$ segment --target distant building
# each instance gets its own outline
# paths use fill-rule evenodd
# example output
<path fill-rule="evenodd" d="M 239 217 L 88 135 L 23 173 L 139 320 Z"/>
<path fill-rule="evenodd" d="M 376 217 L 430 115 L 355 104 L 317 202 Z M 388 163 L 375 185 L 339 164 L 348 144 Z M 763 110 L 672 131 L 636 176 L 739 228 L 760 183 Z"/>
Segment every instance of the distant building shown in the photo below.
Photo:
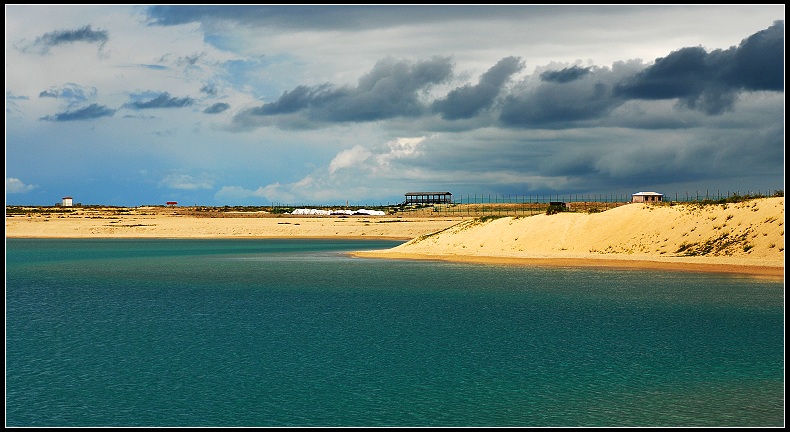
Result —
<path fill-rule="evenodd" d="M 166 204 L 168 206 L 175 206 L 179 203 L 175 201 L 167 201 Z"/>
<path fill-rule="evenodd" d="M 632 195 L 632 202 L 635 203 L 660 202 L 664 201 L 663 200 L 663 194 L 655 192 L 639 192 Z"/>
<path fill-rule="evenodd" d="M 73 205 L 73 198 L 68 196 L 62 198 L 62 203 L 60 204 L 64 207 L 72 207 Z"/>
<path fill-rule="evenodd" d="M 409 192 L 405 194 L 405 204 L 424 204 L 453 203 L 452 194 L 449 192 Z"/>

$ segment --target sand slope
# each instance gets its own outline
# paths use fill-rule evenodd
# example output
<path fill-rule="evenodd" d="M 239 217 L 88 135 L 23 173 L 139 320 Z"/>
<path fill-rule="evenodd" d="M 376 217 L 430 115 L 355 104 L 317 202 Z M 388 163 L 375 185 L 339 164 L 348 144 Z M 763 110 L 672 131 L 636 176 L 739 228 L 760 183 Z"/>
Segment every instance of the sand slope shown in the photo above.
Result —
<path fill-rule="evenodd" d="M 613 259 L 628 267 L 628 261 L 648 262 L 681 265 L 695 264 L 701 270 L 739 271 L 732 266 L 766 267 L 769 274 L 784 274 L 784 197 L 758 199 L 732 204 L 699 205 L 695 204 L 630 204 L 598 213 L 564 213 L 516 218 L 508 217 L 490 220 L 468 220 L 433 234 L 421 236 L 393 249 L 360 253 L 361 257 L 398 257 L 513 262 L 517 260 L 551 260 L 555 263 L 596 265 L 607 259 L 611 265 Z"/>

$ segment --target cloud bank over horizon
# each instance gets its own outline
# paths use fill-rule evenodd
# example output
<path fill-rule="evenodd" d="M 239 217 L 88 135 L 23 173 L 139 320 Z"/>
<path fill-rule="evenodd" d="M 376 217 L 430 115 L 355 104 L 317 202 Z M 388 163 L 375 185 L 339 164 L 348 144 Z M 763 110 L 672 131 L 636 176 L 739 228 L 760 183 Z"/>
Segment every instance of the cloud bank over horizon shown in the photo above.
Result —
<path fill-rule="evenodd" d="M 268 205 L 272 203 L 395 203 L 412 190 L 449 190 L 456 194 L 626 194 L 652 189 L 669 194 L 691 190 L 737 191 L 784 189 L 784 5 L 760 6 L 589 6 L 579 10 L 563 6 L 464 7 L 460 6 L 58 6 L 44 12 L 40 6 L 7 6 L 6 203 L 50 205 L 64 195 L 79 196 L 82 203 L 140 205 L 173 200 L 204 205 Z M 694 20 L 695 16 L 717 16 L 713 21 Z M 658 28 L 640 25 L 649 18 Z"/>

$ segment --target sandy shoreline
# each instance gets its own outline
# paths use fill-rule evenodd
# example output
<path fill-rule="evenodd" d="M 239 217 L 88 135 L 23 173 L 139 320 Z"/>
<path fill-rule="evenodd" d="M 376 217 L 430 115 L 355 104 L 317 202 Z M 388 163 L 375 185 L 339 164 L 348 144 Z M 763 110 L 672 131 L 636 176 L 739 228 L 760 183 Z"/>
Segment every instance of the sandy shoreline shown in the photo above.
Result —
<path fill-rule="evenodd" d="M 358 258 L 388 259 L 425 260 L 500 265 L 507 265 L 545 267 L 621 269 L 661 270 L 700 273 L 716 273 L 765 278 L 771 280 L 784 280 L 784 266 L 759 265 L 751 264 L 732 264 L 717 262 L 694 262 L 680 258 L 673 260 L 659 261 L 647 258 L 624 259 L 612 258 L 604 258 L 596 256 L 578 257 L 508 257 L 428 254 L 402 253 L 383 250 L 379 251 L 362 251 L 350 253 Z"/>
<path fill-rule="evenodd" d="M 652 206 L 632 204 L 594 214 L 574 213 L 481 219 L 470 217 L 426 216 L 305 216 L 239 213 L 202 214 L 186 209 L 156 208 L 110 208 L 40 209 L 24 212 L 6 213 L 6 238 L 319 238 L 403 240 L 403 244 L 391 249 L 354 252 L 355 257 L 430 260 L 536 266 L 618 268 L 720 273 L 784 279 L 784 198 L 766 198 L 735 204 L 699 206 Z"/>
<path fill-rule="evenodd" d="M 432 218 L 418 218 L 382 216 L 300 217 L 288 215 L 223 215 L 219 217 L 200 217 L 176 212 L 87 210 L 69 214 L 27 214 L 6 216 L 6 238 L 328 238 L 409 240 L 424 234 L 446 228 L 459 222 L 461 218 L 442 217 Z"/>

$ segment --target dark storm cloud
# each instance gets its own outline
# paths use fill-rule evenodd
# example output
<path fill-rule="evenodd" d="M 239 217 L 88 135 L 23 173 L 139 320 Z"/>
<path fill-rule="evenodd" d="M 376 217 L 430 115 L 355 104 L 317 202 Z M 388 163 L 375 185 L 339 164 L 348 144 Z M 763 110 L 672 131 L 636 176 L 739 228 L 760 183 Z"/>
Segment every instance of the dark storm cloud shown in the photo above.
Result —
<path fill-rule="evenodd" d="M 717 115 L 734 106 L 740 93 L 746 91 L 783 91 L 783 21 L 777 21 L 770 27 L 743 40 L 739 47 L 709 52 L 700 47 L 681 48 L 647 66 L 640 60 L 616 62 L 610 67 L 592 66 L 588 67 L 572 66 L 554 70 L 546 68 L 508 88 L 505 83 L 525 66 L 519 57 L 505 57 L 481 76 L 478 84 L 459 87 L 433 101 L 426 101 L 425 96 L 432 85 L 447 82 L 452 76 L 454 66 L 448 58 L 438 57 L 413 63 L 389 58 L 379 61 L 372 70 L 360 78 L 356 87 L 338 87 L 329 83 L 315 86 L 300 85 L 286 91 L 276 100 L 241 112 L 233 118 L 232 128 L 241 129 L 264 126 L 287 128 L 315 128 L 330 123 L 424 118 L 423 127 L 450 130 L 447 123 L 430 125 L 429 114 L 437 114 L 464 129 L 495 126 L 507 128 L 541 128 L 592 127 L 600 125 L 646 129 L 660 129 L 679 124 L 676 115 L 641 116 L 636 113 L 634 103 L 641 101 L 666 101 L 682 108 L 694 110 L 704 115 Z M 492 112 L 499 124 L 492 124 L 484 112 Z"/>
<path fill-rule="evenodd" d="M 784 21 L 776 21 L 772 26 L 751 36 L 742 42 L 738 49 L 734 50 L 734 65 L 727 75 L 727 79 L 733 86 L 740 86 L 747 90 L 784 91 Z"/>
<path fill-rule="evenodd" d="M 181 98 L 171 97 L 169 93 L 164 92 L 152 99 L 145 101 L 136 101 L 125 104 L 125 107 L 136 109 L 172 108 L 179 108 L 189 106 L 194 103 L 194 99 L 187 97 Z"/>
<path fill-rule="evenodd" d="M 92 30 L 90 25 L 74 30 L 60 30 L 47 33 L 39 37 L 30 45 L 21 50 L 28 52 L 33 51 L 45 54 L 49 52 L 50 48 L 60 45 L 78 42 L 98 43 L 100 51 L 109 39 L 108 32 L 104 30 Z"/>
<path fill-rule="evenodd" d="M 445 98 L 434 101 L 432 108 L 434 112 L 440 113 L 443 118 L 448 120 L 465 119 L 473 117 L 482 110 L 490 107 L 500 92 L 503 86 L 512 75 L 524 68 L 524 64 L 519 57 L 508 57 L 501 60 L 481 76 L 479 83 L 475 86 L 467 85 L 450 91 Z"/>
<path fill-rule="evenodd" d="M 449 58 L 435 57 L 429 60 L 412 63 L 387 59 L 379 61 L 370 72 L 361 77 L 356 87 L 336 88 L 328 84 L 313 87 L 299 86 L 291 91 L 286 91 L 278 100 L 240 113 L 233 121 L 239 126 L 246 127 L 264 124 L 276 123 L 277 119 L 264 119 L 268 117 L 286 114 L 297 114 L 306 119 L 323 122 L 373 121 L 402 116 L 407 117 L 415 117 L 424 113 L 425 107 L 420 100 L 420 93 L 433 85 L 446 81 L 451 75 L 453 66 Z"/>
<path fill-rule="evenodd" d="M 784 91 L 784 22 L 779 20 L 770 27 L 747 38 L 736 48 L 707 52 L 701 47 L 682 48 L 656 60 L 654 64 L 647 67 L 632 62 L 615 64 L 611 69 L 598 67 L 583 68 L 573 67 L 557 71 L 547 71 L 540 74 L 541 82 L 535 87 L 521 86 L 506 96 L 502 104 L 499 119 L 504 127 L 566 127 L 578 122 L 603 119 L 619 106 L 633 100 L 676 100 L 679 106 L 716 116 L 733 107 L 741 91 Z"/>
<path fill-rule="evenodd" d="M 694 47 L 690 48 L 683 48 L 670 54 L 666 57 L 657 59 L 654 65 L 649 67 L 625 82 L 616 87 L 616 92 L 628 98 L 641 99 L 669 99 L 683 97 L 688 95 L 701 93 L 707 83 L 715 79 L 716 70 L 706 62 L 707 52 L 701 47 Z"/>
<path fill-rule="evenodd" d="M 170 5 L 168 6 L 151 6 L 146 11 L 150 23 L 154 25 L 177 25 L 195 22 L 206 24 L 219 21 L 226 21 L 251 26 L 286 29 L 336 30 L 350 29 L 354 30 L 398 26 L 408 23 L 417 23 L 454 20 L 458 21 L 485 18 L 490 20 L 503 19 L 512 19 L 514 13 L 525 13 L 525 6 L 502 5 L 493 7 L 431 5 L 427 6 L 375 5 L 356 6 L 344 5 L 317 6 L 311 5 L 261 6 L 249 5 L 219 6 L 197 5 L 188 6 Z M 529 13 L 536 16 L 551 7 L 529 6 Z"/>
<path fill-rule="evenodd" d="M 576 80 L 584 76 L 590 72 L 591 68 L 583 68 L 575 66 L 557 71 L 547 71 L 540 74 L 540 79 L 547 82 L 566 83 Z"/>
<path fill-rule="evenodd" d="M 265 104 L 260 107 L 249 110 L 249 113 L 253 115 L 264 116 L 294 113 L 301 110 L 306 109 L 311 105 L 318 106 L 328 103 L 338 91 L 333 90 L 329 84 L 325 84 L 318 86 L 310 87 L 302 85 L 295 88 L 291 91 L 284 91 L 280 98 L 273 102 Z"/>
<path fill-rule="evenodd" d="M 655 61 L 653 65 L 615 87 L 614 94 L 623 98 L 652 100 L 661 99 L 678 99 L 680 104 L 693 109 L 698 109 L 709 114 L 718 114 L 732 108 L 740 91 L 784 91 L 784 21 L 776 21 L 772 26 L 753 35 L 741 42 L 739 47 L 732 47 L 726 50 L 715 50 L 709 53 L 700 47 L 683 48 Z"/>
<path fill-rule="evenodd" d="M 631 72 L 633 66 L 624 64 L 612 69 L 606 68 L 592 68 L 575 80 L 566 82 L 542 81 L 535 87 L 524 87 L 515 89 L 505 97 L 500 107 L 499 119 L 504 127 L 544 127 L 549 128 L 566 127 L 578 122 L 605 118 L 613 109 L 622 104 L 623 100 L 612 96 L 612 87 L 622 75 Z"/>
<path fill-rule="evenodd" d="M 96 104 L 89 105 L 91 106 L 72 111 L 68 111 L 51 116 L 42 117 L 41 120 L 61 122 L 66 121 L 86 120 L 104 117 L 111 117 L 116 111 L 105 106 Z"/>
<path fill-rule="evenodd" d="M 223 112 L 229 109 L 230 105 L 226 103 L 224 103 L 218 102 L 207 108 L 203 111 L 204 113 L 209 114 L 215 114 Z"/>

